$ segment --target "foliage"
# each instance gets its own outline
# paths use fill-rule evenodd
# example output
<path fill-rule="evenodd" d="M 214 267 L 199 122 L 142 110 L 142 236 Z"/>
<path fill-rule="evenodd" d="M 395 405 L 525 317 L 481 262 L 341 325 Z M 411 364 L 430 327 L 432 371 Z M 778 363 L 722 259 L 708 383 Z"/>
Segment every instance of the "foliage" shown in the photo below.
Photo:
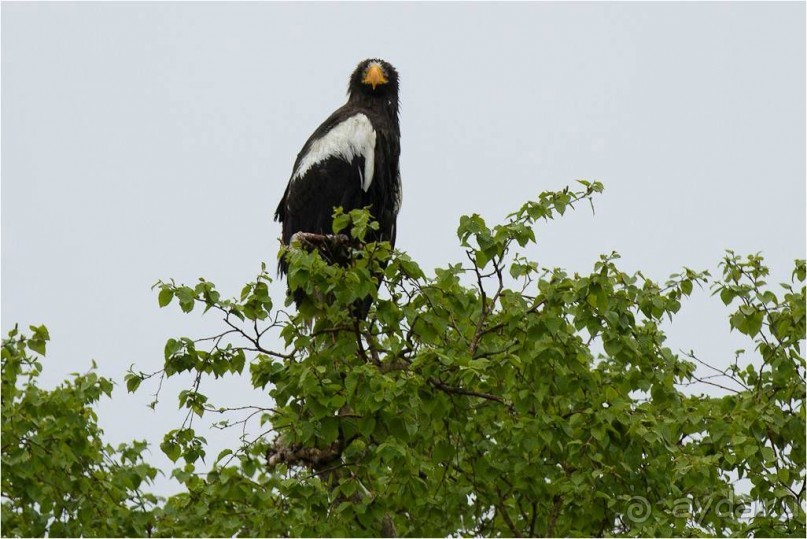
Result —
<path fill-rule="evenodd" d="M 166 342 L 164 368 L 154 373 L 129 372 L 125 385 L 134 392 L 146 379 L 192 373 L 192 385 L 178 396 L 188 415 L 184 423 L 166 435 L 160 448 L 178 466 L 173 473 L 185 489 L 150 511 L 156 536 L 194 536 L 563 535 L 707 535 L 804 536 L 804 489 L 805 261 L 796 261 L 792 282 L 772 291 L 765 280 L 769 272 L 760 256 L 725 255 L 719 278 L 686 268 L 663 283 L 618 269 L 616 252 L 601 257 L 588 275 L 540 266 L 527 256 L 540 221 L 553 219 L 603 190 L 598 182 L 582 182 L 578 191 L 546 192 L 493 227 L 477 214 L 461 218 L 457 234 L 468 261 L 439 268 L 429 277 L 410 257 L 385 243 L 365 242 L 352 250 L 349 265 L 329 265 L 316 251 L 287 248 L 289 286 L 306 297 L 298 313 L 274 306 L 269 291 L 275 285 L 265 269 L 234 298 L 225 299 L 208 280 L 189 287 L 172 281 L 157 283 L 160 307 L 176 302 L 184 313 L 199 308 L 222 317 L 222 332 L 201 338 L 177 337 Z M 708 286 L 731 310 L 730 327 L 748 337 L 748 351 L 740 351 L 725 371 L 691 353 L 676 353 L 665 345 L 664 329 L 696 286 Z M 197 471 L 207 443 L 193 428 L 193 418 L 208 413 L 232 415 L 219 426 L 249 427 L 239 444 L 217 456 L 210 470 Z M 248 374 L 253 386 L 266 391 L 267 401 L 236 409 L 212 403 L 202 389 L 210 379 Z M 372 226 L 366 211 L 337 213 L 334 232 L 345 231 L 361 243 Z M 367 319 L 354 319 L 350 306 L 370 295 L 375 301 Z M 4 346 L 4 414 L 6 357 Z M 383 275 L 380 291 L 374 278 Z"/>
<path fill-rule="evenodd" d="M 804 535 L 804 362 L 799 344 L 804 337 L 804 261 L 797 262 L 794 279 L 800 286 L 785 285 L 781 299 L 766 287 L 761 258 L 725 257 L 722 278 L 711 285 L 725 303 L 737 306 L 730 325 L 751 338 L 760 357 L 738 356 L 730 369 L 704 379 L 696 375 L 697 356 L 681 357 L 667 347 L 661 325 L 709 274 L 686 269 L 663 284 L 618 270 L 616 253 L 600 258 L 589 275 L 569 275 L 561 269 L 542 268 L 515 251 L 536 241 L 534 224 L 558 215 L 601 190 L 600 184 L 583 182 L 581 192 L 544 193 L 492 228 L 478 214 L 461 218 L 458 236 L 470 263 L 449 265 L 428 278 L 413 260 L 385 244 L 370 243 L 355 251 L 350 267 L 329 266 L 316 252 L 288 250 L 290 287 L 303 290 L 308 300 L 300 313 L 290 317 L 272 306 L 265 271 L 235 299 L 222 300 L 209 281 L 191 287 L 159 282 L 161 298 L 176 296 L 186 312 L 198 304 L 222 314 L 228 331 L 213 337 L 214 347 L 201 351 L 191 339 L 175 352 L 171 340 L 166 350 L 166 373 L 189 371 L 205 375 L 239 374 L 246 366 L 243 354 L 253 355 L 248 367 L 254 387 L 266 388 L 274 404 L 254 407 L 267 430 L 217 462 L 211 475 L 181 474 L 189 492 L 169 501 L 160 520 L 160 533 L 182 535 L 201 528 L 217 535 L 377 535 L 394 531 L 401 535 L 670 535 L 709 534 Z M 348 305 L 377 290 L 372 275 L 384 270 L 383 288 L 367 321 L 352 320 Z M 353 237 L 363 238 L 367 213 L 338 214 L 335 232 L 350 228 Z M 217 409 L 200 394 L 199 376 L 183 402 L 198 414 Z M 699 380 L 722 388 L 719 396 L 695 395 L 685 387 Z M 193 463 L 199 452 L 188 445 L 173 453 Z M 736 478 L 751 478 L 754 488 L 745 496 L 737 489 Z M 276 351 L 265 344 L 277 330 L 286 348 Z"/>
<path fill-rule="evenodd" d="M 103 443 L 93 407 L 104 395 L 110 396 L 113 386 L 112 382 L 91 372 L 75 376 L 50 392 L 40 388 L 35 384 L 43 369 L 39 356 L 44 356 L 49 335 L 45 326 L 31 326 L 32 336 L 26 337 L 14 327 L 2 344 L 2 527 L 4 536 L 144 536 L 152 525 L 151 510 L 157 499 L 140 488 L 154 479 L 158 471 L 144 462 L 142 454 L 146 447 L 146 442 L 135 442 L 114 448 Z"/>

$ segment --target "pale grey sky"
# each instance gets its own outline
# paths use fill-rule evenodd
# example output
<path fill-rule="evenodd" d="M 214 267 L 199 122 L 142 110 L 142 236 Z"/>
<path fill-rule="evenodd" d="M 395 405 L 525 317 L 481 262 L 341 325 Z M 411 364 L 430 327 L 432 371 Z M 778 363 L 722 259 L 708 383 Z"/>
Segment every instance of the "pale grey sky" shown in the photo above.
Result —
<path fill-rule="evenodd" d="M 361 59 L 381 56 L 401 73 L 402 172 L 405 192 L 397 242 L 427 269 L 463 259 L 454 234 L 460 215 L 477 211 L 493 222 L 544 189 L 557 189 L 579 178 L 603 180 L 606 187 L 593 216 L 587 206 L 539 230 L 539 247 L 532 252 L 542 264 L 587 272 L 600 253 L 621 252 L 621 266 L 662 280 L 684 266 L 715 271 L 725 247 L 744 253 L 762 251 L 774 269 L 773 283 L 788 279 L 794 257 L 805 257 L 805 3 L 574 3 L 375 4 L 193 3 L 2 3 L 2 327 L 45 323 L 53 335 L 43 377 L 49 385 L 97 360 L 102 374 L 120 381 L 129 363 L 144 371 L 159 369 L 166 338 L 201 335 L 220 326 L 216 320 L 159 309 L 151 285 L 161 277 L 192 283 L 204 275 L 229 296 L 256 274 L 262 260 L 274 265 L 280 226 L 270 220 L 302 143 L 325 117 L 344 102 L 348 75 Z M 156 463 L 165 464 L 157 445 L 163 433 L 179 424 L 175 395 L 183 381 L 167 385 L 156 413 L 145 409 L 150 386 L 130 397 L 120 385 L 113 400 L 102 404 L 100 419 L 110 441 L 148 438 Z M 669 334 L 672 348 L 694 348 L 703 358 L 720 364 L 746 341 L 728 332 L 727 311 L 702 291 L 686 304 Z M 242 404 L 259 401 L 244 377 L 205 388 L 215 404 Z M 212 458 L 235 434 L 210 432 Z"/>

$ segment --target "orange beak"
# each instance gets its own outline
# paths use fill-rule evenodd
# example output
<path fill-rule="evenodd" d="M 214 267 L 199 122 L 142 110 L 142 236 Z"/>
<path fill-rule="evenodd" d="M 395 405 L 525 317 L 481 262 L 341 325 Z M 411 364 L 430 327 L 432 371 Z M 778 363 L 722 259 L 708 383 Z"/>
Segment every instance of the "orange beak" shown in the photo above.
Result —
<path fill-rule="evenodd" d="M 385 77 L 382 68 L 376 63 L 372 63 L 369 67 L 362 82 L 365 84 L 371 84 L 374 91 L 376 86 L 381 84 L 385 84 L 389 81 Z"/>

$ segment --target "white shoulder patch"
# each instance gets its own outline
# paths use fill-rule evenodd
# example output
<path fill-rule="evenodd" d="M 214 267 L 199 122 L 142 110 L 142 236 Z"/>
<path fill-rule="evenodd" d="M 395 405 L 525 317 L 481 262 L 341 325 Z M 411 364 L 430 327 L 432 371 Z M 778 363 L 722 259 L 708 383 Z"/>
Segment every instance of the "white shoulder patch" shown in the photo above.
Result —
<path fill-rule="evenodd" d="M 300 162 L 292 177 L 292 181 L 302 176 L 313 166 L 331 157 L 339 157 L 350 163 L 354 157 L 361 155 L 364 159 L 364 170 L 359 172 L 362 189 L 366 192 L 372 183 L 374 172 L 374 156 L 376 141 L 376 133 L 366 115 L 359 113 L 343 121 L 335 126 L 321 138 L 313 142 L 309 149 Z"/>

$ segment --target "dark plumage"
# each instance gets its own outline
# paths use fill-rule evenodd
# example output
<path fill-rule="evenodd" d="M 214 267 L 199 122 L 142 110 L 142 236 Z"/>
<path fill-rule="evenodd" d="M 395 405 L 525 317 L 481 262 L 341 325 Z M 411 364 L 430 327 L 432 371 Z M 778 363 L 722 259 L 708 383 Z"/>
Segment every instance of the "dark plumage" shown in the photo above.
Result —
<path fill-rule="evenodd" d="M 331 234 L 333 209 L 340 205 L 345 212 L 368 206 L 373 216 L 379 223 L 380 229 L 368 237 L 367 241 L 389 240 L 394 246 L 396 235 L 396 222 L 401 200 L 401 188 L 399 166 L 400 142 L 398 84 L 398 72 L 388 63 L 379 59 L 369 59 L 361 62 L 350 77 L 347 103 L 330 115 L 314 132 L 306 142 L 296 159 L 288 185 L 275 213 L 275 220 L 282 222 L 282 240 L 284 245 L 288 245 L 293 234 L 300 232 Z M 283 259 L 279 265 L 281 275 L 287 271 L 287 265 Z"/>

